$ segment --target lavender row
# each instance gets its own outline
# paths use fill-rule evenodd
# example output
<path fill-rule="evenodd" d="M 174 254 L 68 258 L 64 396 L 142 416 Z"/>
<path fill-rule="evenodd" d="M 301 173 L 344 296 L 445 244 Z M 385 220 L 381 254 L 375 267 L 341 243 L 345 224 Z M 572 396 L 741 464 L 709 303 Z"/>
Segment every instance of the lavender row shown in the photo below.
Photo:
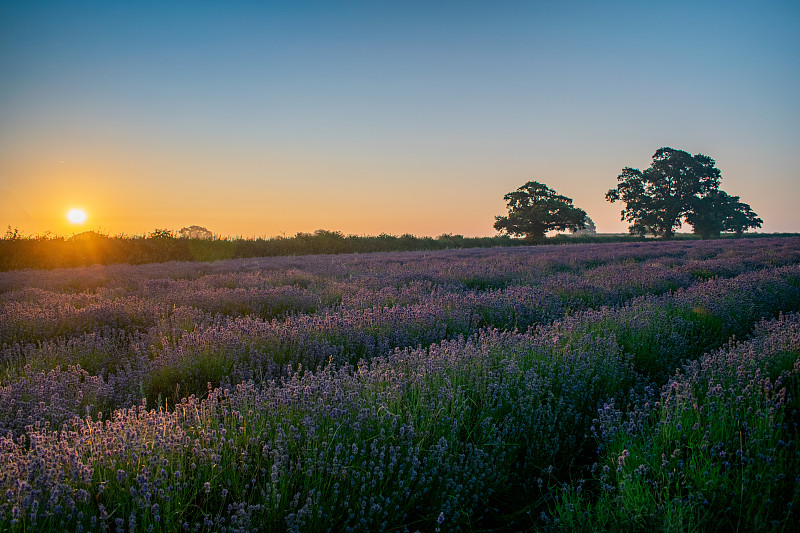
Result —
<path fill-rule="evenodd" d="M 27 365 L 12 379 L 7 379 L 0 391 L 0 427 L 18 432 L 41 417 L 58 426 L 68 417 L 84 415 L 88 407 L 92 413 L 133 405 L 145 396 L 153 403 L 160 398 L 171 403 L 191 394 L 203 395 L 209 383 L 231 385 L 248 380 L 263 382 L 277 379 L 298 368 L 313 369 L 331 364 L 355 363 L 405 347 L 427 346 L 445 339 L 475 333 L 486 320 L 511 326 L 550 321 L 562 316 L 563 309 L 558 298 L 527 287 L 517 287 L 483 294 L 454 295 L 446 292 L 430 296 L 425 303 L 380 309 L 376 308 L 312 316 L 304 315 L 292 316 L 283 321 L 266 321 L 245 317 L 201 321 L 205 316 L 189 308 L 177 309 L 167 322 L 153 334 L 135 336 L 119 330 L 22 348 L 6 349 L 4 353 L 8 360 L 35 361 L 38 368 Z"/>
<path fill-rule="evenodd" d="M 0 518 L 3 528 L 73 529 L 152 530 L 202 529 L 227 530 L 363 530 L 458 528 L 486 513 L 486 503 L 514 477 L 513 468 L 522 462 L 552 459 L 560 452 L 560 440 L 570 440 L 577 406 L 596 403 L 610 385 L 629 382 L 632 370 L 615 344 L 588 339 L 562 350 L 545 337 L 486 331 L 473 339 L 448 341 L 425 350 L 407 350 L 358 366 L 303 373 L 260 389 L 244 383 L 231 390 L 215 389 L 203 401 L 190 396 L 169 412 L 134 408 L 116 411 L 111 420 L 73 419 L 60 433 L 39 425 L 29 428 L 24 439 L 0 438 Z"/>
<path fill-rule="evenodd" d="M 16 342 L 4 348 L 0 356 L 7 369 L 6 385 L 14 375 L 25 378 L 35 372 L 80 365 L 76 372 L 119 382 L 113 375 L 128 367 L 138 369 L 135 376 L 129 375 L 126 398 L 138 400 L 140 392 L 154 399 L 160 394 L 172 397 L 188 369 L 172 371 L 200 353 L 198 364 L 203 364 L 216 353 L 223 351 L 212 372 L 193 377 L 194 391 L 184 384 L 183 393 L 204 391 L 207 382 L 217 383 L 234 371 L 234 378 L 270 378 L 286 362 L 313 368 L 330 360 L 355 362 L 360 358 L 388 352 L 397 347 L 424 345 L 461 334 L 469 335 L 482 326 L 525 329 L 537 323 L 546 323 L 588 306 L 586 295 L 591 292 L 594 303 L 615 304 L 640 291 L 663 291 L 692 281 L 687 275 L 636 270 L 625 279 L 622 268 L 597 268 L 588 280 L 557 275 L 542 289 L 515 285 L 502 290 L 474 291 L 450 291 L 428 282 L 411 282 L 401 287 L 388 286 L 375 291 L 363 288 L 341 297 L 342 305 L 310 315 L 290 315 L 280 321 L 265 321 L 256 316 L 228 318 L 189 306 L 168 308 L 168 300 L 214 300 L 220 290 L 192 292 L 180 283 L 157 280 L 143 281 L 152 297 L 149 301 L 135 296 L 120 296 L 118 287 L 61 296 L 70 303 L 45 299 L 38 312 L 26 312 L 25 297 L 45 292 L 41 289 L 16 290 L 3 309 L 6 318 L 0 326 L 23 336 L 22 329 L 45 338 L 70 329 L 74 333 L 36 344 Z M 275 286 L 280 293 L 314 302 L 314 295 L 297 286 Z M 294 271 L 270 278 L 270 282 L 306 279 Z M 154 365 L 161 374 L 152 388 L 142 386 Z M 246 273 L 245 286 L 267 283 L 256 275 Z M 238 278 L 213 278 L 213 285 L 228 285 Z M 257 361 L 255 376 L 251 364 L 240 365 L 240 358 L 247 364 L 254 350 Z M 219 298 L 221 306 L 228 305 L 226 298 Z M 167 296 L 157 290 L 168 286 Z"/>
<path fill-rule="evenodd" d="M 560 297 L 565 312 L 607 305 L 618 305 L 635 296 L 664 293 L 689 286 L 695 278 L 685 270 L 695 271 L 693 256 L 731 266 L 725 273 L 747 271 L 772 265 L 797 262 L 800 249 L 794 239 L 764 239 L 753 243 L 770 245 L 742 249 L 738 240 L 710 249 L 708 244 L 657 247 L 653 244 L 596 248 L 589 247 L 580 262 L 568 253 L 553 257 L 553 252 L 538 253 L 515 250 L 462 252 L 421 257 L 408 254 L 375 255 L 348 259 L 311 257 L 303 272 L 287 259 L 213 264 L 180 264 L 133 267 L 120 266 L 66 271 L 21 273 L 35 276 L 41 281 L 49 274 L 64 293 L 32 287 L 7 291 L 0 298 L 0 346 L 10 346 L 119 329 L 134 333 L 159 331 L 177 308 L 192 307 L 209 316 L 198 320 L 206 324 L 219 314 L 267 319 L 295 314 L 331 314 L 349 310 L 400 306 L 424 303 L 434 291 L 467 294 L 466 284 L 507 284 L 533 287 Z M 489 317 L 488 324 L 506 328 L 506 322 Z M 684 268 L 675 263 L 682 257 Z M 19 273 L 0 274 L 9 278 Z M 576 247 L 560 247 L 569 252 Z"/>
<path fill-rule="evenodd" d="M 639 382 L 643 368 L 637 352 L 619 344 L 614 337 L 642 335 L 663 349 L 683 345 L 685 358 L 699 356 L 693 351 L 707 344 L 705 328 L 680 327 L 653 339 L 647 335 L 670 324 L 671 310 L 704 305 L 708 315 L 718 320 L 734 318 L 737 329 L 798 302 L 798 267 L 787 267 L 712 282 L 659 300 L 663 313 L 647 313 L 659 302 L 647 297 L 622 308 L 603 311 L 621 324 L 613 334 L 590 328 L 594 310 L 524 335 L 486 330 L 470 340 L 447 341 L 426 349 L 408 349 L 355 366 L 344 365 L 303 373 L 260 387 L 249 384 L 211 391 L 205 400 L 189 397 L 170 410 L 148 410 L 143 407 L 115 411 L 109 420 L 73 419 L 59 433 L 41 422 L 30 427 L 21 439 L 2 437 L 2 517 L 8 527 L 97 528 L 102 523 L 122 530 L 172 530 L 177 528 L 246 529 L 265 528 L 359 530 L 458 528 L 491 520 L 493 502 L 507 499 L 509 488 L 521 496 L 548 502 L 548 485 L 535 479 L 545 464 L 555 477 L 571 471 L 566 458 L 582 456 L 595 405 L 623 397 Z"/>
<path fill-rule="evenodd" d="M 592 499 L 572 486 L 565 491 L 551 518 L 564 530 L 576 526 L 598 529 L 665 529 L 687 523 L 698 529 L 765 531 L 788 531 L 800 528 L 800 454 L 797 443 L 800 420 L 796 406 L 800 396 L 800 315 L 794 314 L 761 325 L 752 340 L 706 354 L 677 373 L 658 394 L 645 394 L 625 410 L 608 401 L 599 411 L 593 428 L 601 447 L 602 454 L 593 470 L 598 487 Z"/>
<path fill-rule="evenodd" d="M 277 379 L 298 368 L 314 369 L 331 364 L 354 364 L 404 347 L 427 346 L 444 339 L 470 335 L 483 326 L 525 329 L 533 324 L 546 325 L 571 312 L 571 317 L 560 321 L 556 328 L 565 338 L 586 333 L 615 334 L 618 342 L 635 357 L 637 368 L 654 379 L 664 379 L 690 353 L 698 354 L 725 341 L 730 336 L 746 332 L 750 324 L 764 316 L 798 307 L 797 266 L 751 272 L 730 280 L 716 279 L 674 293 L 636 298 L 623 308 L 606 307 L 578 314 L 579 306 L 569 306 L 559 294 L 524 286 L 459 294 L 436 290 L 424 297 L 423 303 L 392 307 L 347 310 L 336 313 L 291 316 L 282 321 L 266 321 L 249 317 L 210 317 L 198 310 L 180 307 L 147 335 L 128 334 L 123 328 L 24 348 L 17 345 L 2 351 L 6 362 L 31 361 L 0 389 L 4 414 L 0 419 L 0 427 L 17 433 L 40 418 L 57 426 L 70 417 L 131 406 L 145 396 L 151 403 L 174 402 L 190 394 L 201 395 L 211 386 L 231 386 L 247 380 L 263 382 Z"/>
<path fill-rule="evenodd" d="M 560 295 L 570 307 L 579 306 L 586 308 L 621 303 L 630 297 L 673 290 L 713 276 L 731 277 L 747 271 L 800 262 L 800 250 L 795 239 L 762 239 L 713 243 L 666 243 L 570 246 L 515 249 L 458 251 L 432 253 L 376 254 L 364 256 L 326 256 L 225 261 L 212 264 L 186 263 L 134 266 L 121 265 L 62 270 L 0 273 L 0 346 L 82 334 L 106 327 L 143 332 L 171 313 L 175 307 L 190 306 L 212 315 L 247 316 L 268 319 L 333 310 L 415 304 L 435 289 L 458 293 L 503 288 L 513 285 L 527 285 Z"/>
<path fill-rule="evenodd" d="M 757 320 L 800 309 L 800 266 L 788 266 L 746 273 L 731 279 L 713 279 L 667 295 L 649 296 L 633 299 L 623 307 L 595 309 L 566 318 L 554 325 L 553 330 L 557 336 L 569 339 L 571 335 L 589 332 L 595 335 L 612 337 L 633 357 L 637 368 L 651 379 L 662 383 L 689 357 L 696 356 L 724 343 L 730 338 L 746 334 Z"/>

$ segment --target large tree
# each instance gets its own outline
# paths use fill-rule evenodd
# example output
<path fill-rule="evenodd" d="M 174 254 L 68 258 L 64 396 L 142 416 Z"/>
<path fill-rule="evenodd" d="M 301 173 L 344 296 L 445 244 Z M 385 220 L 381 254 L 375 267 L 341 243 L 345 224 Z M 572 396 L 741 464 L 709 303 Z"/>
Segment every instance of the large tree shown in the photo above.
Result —
<path fill-rule="evenodd" d="M 524 236 L 526 240 L 533 242 L 543 242 L 546 231 L 555 230 L 568 230 L 583 229 L 585 225 L 586 215 L 585 211 L 574 206 L 572 199 L 558 194 L 544 184 L 534 181 L 529 181 L 515 191 L 509 193 L 504 196 L 509 211 L 508 216 L 495 216 L 494 229 L 512 235 Z"/>
<path fill-rule="evenodd" d="M 630 233 L 646 234 L 651 233 L 667 239 L 672 237 L 676 228 L 681 227 L 682 219 L 692 211 L 698 198 L 718 189 L 721 177 L 713 159 L 701 154 L 693 156 L 684 151 L 664 147 L 655 152 L 651 166 L 643 171 L 628 167 L 624 168 L 618 178 L 618 186 L 608 191 L 605 198 L 612 203 L 619 200 L 627 204 L 621 212 L 622 219 L 631 222 Z"/>
<path fill-rule="evenodd" d="M 740 236 L 746 229 L 760 227 L 763 222 L 752 210 L 749 205 L 741 202 L 738 196 L 731 196 L 721 189 L 709 193 L 704 197 L 697 199 L 691 212 L 686 216 L 686 221 L 693 226 L 693 231 L 701 237 L 706 238 L 718 236 L 723 231 L 731 231 Z"/>

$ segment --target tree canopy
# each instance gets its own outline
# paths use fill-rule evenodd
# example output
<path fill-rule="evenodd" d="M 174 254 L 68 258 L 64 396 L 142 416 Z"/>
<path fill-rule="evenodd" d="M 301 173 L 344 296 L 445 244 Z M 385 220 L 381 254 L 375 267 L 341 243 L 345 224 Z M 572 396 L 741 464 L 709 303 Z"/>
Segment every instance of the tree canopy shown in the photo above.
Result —
<path fill-rule="evenodd" d="M 740 236 L 746 229 L 760 227 L 763 222 L 752 210 L 749 205 L 741 202 L 738 196 L 730 196 L 724 190 L 713 191 L 697 200 L 693 209 L 687 216 L 687 223 L 691 224 L 695 233 L 704 238 L 719 236 L 722 231 L 731 231 Z"/>
<path fill-rule="evenodd" d="M 560 231 L 581 229 L 585 227 L 586 215 L 585 211 L 574 206 L 572 199 L 558 194 L 544 184 L 534 181 L 529 181 L 518 189 L 505 195 L 503 199 L 507 201 L 508 216 L 497 216 L 493 227 L 501 233 L 522 236 L 531 242 L 539 242 L 543 240 L 547 231 L 554 230 Z"/>
<path fill-rule="evenodd" d="M 713 159 L 702 154 L 692 155 L 684 151 L 665 147 L 656 151 L 651 166 L 643 171 L 628 167 L 624 167 L 618 178 L 618 186 L 608 191 L 606 198 L 609 202 L 623 201 L 626 207 L 621 211 L 622 219 L 631 222 L 629 232 L 643 235 L 649 233 L 669 239 L 684 221 L 692 225 L 695 232 L 704 237 L 718 235 L 722 231 L 734 231 L 738 234 L 751 227 L 760 227 L 762 222 L 747 204 L 741 203 L 738 197 L 729 195 L 719 189 L 721 174 Z"/>
<path fill-rule="evenodd" d="M 187 227 L 182 227 L 178 234 L 181 238 L 198 239 L 204 239 L 208 240 L 213 239 L 213 233 L 209 230 L 207 228 L 196 225 L 191 226 Z"/>

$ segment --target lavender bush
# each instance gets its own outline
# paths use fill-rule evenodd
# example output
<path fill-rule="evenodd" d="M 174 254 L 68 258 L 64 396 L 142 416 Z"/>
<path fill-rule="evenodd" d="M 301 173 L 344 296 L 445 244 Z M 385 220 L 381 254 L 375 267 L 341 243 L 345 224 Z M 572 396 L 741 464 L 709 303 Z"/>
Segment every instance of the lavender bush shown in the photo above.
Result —
<path fill-rule="evenodd" d="M 795 444 L 797 416 L 791 407 L 798 388 L 797 314 L 761 322 L 800 309 L 800 239 L 780 238 L 732 241 L 648 243 L 278 258 L 0 273 L 0 530 L 233 531 L 569 529 L 578 524 L 620 529 L 706 527 L 722 516 L 730 528 L 796 528 L 798 462 Z M 764 493 L 759 510 L 741 496 Z"/>
<path fill-rule="evenodd" d="M 594 428 L 601 448 L 601 457 L 593 469 L 600 486 L 593 498 L 567 487 L 553 514 L 559 526 L 566 529 L 582 523 L 595 529 L 710 529 L 760 531 L 789 531 L 800 525 L 800 454 L 797 450 L 798 421 L 797 403 L 800 391 L 800 315 L 793 314 L 759 324 L 751 340 L 705 354 L 672 377 L 658 395 L 644 394 L 626 410 L 609 401 L 599 409 Z"/>

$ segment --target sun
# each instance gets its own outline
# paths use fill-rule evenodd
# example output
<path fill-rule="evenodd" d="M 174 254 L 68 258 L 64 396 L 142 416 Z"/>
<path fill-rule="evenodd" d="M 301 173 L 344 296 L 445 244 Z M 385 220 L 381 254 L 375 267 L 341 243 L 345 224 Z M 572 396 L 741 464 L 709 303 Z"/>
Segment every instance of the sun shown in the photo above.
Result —
<path fill-rule="evenodd" d="M 76 224 L 81 224 L 85 222 L 87 218 L 87 215 L 85 211 L 81 209 L 72 209 L 66 214 L 67 218 L 71 223 Z"/>

